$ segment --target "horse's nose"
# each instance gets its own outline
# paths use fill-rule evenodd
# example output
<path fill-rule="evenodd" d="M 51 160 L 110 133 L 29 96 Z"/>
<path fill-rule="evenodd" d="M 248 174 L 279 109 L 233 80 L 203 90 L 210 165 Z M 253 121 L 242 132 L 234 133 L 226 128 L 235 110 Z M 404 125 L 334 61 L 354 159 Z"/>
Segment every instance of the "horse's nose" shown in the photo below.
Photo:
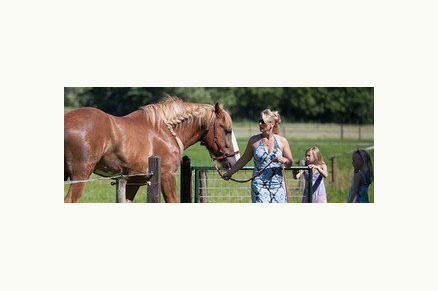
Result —
<path fill-rule="evenodd" d="M 231 168 L 236 162 L 237 161 L 235 156 L 233 157 L 231 157 L 227 158 L 225 162 L 226 162 L 227 166 Z"/>
<path fill-rule="evenodd" d="M 229 159 L 225 160 L 224 160 L 222 164 L 222 166 L 223 168 L 228 170 L 229 169 L 232 167 L 231 163 L 227 160 Z"/>

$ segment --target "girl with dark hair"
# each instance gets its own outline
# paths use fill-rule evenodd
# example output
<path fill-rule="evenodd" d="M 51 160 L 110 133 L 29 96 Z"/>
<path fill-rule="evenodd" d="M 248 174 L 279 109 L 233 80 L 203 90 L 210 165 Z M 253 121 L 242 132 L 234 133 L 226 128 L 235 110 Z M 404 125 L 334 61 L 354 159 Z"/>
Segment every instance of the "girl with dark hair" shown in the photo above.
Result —
<path fill-rule="evenodd" d="M 369 185 L 373 182 L 373 167 L 370 156 L 365 150 L 358 150 L 353 153 L 352 158 L 352 162 L 354 169 L 354 175 L 347 203 L 369 203 L 368 190 Z"/>

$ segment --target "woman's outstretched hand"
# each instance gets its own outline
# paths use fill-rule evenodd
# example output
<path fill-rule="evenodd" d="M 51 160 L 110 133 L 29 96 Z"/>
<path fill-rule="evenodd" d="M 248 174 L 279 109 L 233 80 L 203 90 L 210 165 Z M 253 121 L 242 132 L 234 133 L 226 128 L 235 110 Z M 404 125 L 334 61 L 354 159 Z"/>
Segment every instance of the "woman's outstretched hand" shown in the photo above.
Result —
<path fill-rule="evenodd" d="M 229 180 L 231 178 L 232 174 L 230 174 L 230 171 L 228 171 L 221 177 L 225 180 Z"/>

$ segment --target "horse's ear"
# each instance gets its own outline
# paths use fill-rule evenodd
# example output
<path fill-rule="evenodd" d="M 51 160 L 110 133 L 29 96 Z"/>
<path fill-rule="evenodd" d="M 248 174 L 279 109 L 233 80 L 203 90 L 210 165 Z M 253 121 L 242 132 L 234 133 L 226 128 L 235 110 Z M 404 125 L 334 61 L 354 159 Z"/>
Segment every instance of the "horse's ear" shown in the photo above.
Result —
<path fill-rule="evenodd" d="M 221 104 L 217 103 L 215 105 L 215 112 L 217 116 L 221 116 L 222 115 L 223 107 Z"/>

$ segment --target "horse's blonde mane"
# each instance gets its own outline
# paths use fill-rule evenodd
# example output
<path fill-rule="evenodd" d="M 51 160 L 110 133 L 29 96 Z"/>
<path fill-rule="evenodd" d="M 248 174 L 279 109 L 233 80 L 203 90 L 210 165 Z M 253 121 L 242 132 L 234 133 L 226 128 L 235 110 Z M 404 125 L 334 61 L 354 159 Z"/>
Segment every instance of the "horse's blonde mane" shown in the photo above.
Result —
<path fill-rule="evenodd" d="M 176 96 L 169 96 L 159 103 L 151 104 L 141 107 L 148 121 L 157 126 L 159 126 L 162 121 L 169 127 L 174 127 L 184 121 L 192 122 L 196 122 L 198 126 L 207 125 L 205 126 L 210 127 L 214 117 L 213 110 L 213 106 L 208 104 L 201 104 L 184 102 Z"/>

